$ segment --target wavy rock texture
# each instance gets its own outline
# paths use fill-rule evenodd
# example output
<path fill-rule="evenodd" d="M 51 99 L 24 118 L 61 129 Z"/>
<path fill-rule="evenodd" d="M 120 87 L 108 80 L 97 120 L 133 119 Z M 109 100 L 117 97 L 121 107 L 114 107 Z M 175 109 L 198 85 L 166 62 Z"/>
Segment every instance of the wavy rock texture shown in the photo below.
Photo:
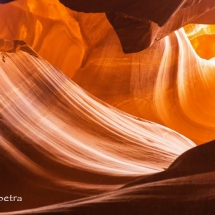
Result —
<path fill-rule="evenodd" d="M 213 100 L 214 84 L 214 60 L 209 61 L 199 58 L 193 50 L 189 40 L 182 30 L 173 33 L 155 43 L 149 48 L 139 53 L 126 55 L 122 53 L 120 44 L 113 29 L 107 20 L 104 14 L 88 14 L 78 13 L 67 9 L 57 1 L 48 1 L 20 0 L 0 7 L 1 16 L 5 18 L 0 20 L 0 37 L 10 39 L 20 39 L 25 41 L 43 57 L 71 78 L 83 88 L 100 99 L 130 114 L 165 125 L 192 139 L 195 143 L 200 144 L 215 138 L 214 125 L 214 104 Z M 179 8 L 178 12 L 173 14 L 159 31 L 160 38 L 190 21 L 194 22 L 202 17 L 202 23 L 212 23 L 211 14 L 213 7 L 213 1 L 201 1 L 200 3 L 194 2 L 188 7 Z M 213 58 L 213 49 L 210 42 L 205 47 L 205 39 L 202 40 L 200 35 L 196 34 L 195 39 L 189 36 L 191 29 L 187 28 L 188 35 L 194 48 L 206 58 Z M 210 31 L 206 31 L 202 34 L 212 38 Z M 202 29 L 214 29 L 210 25 Z M 20 19 L 19 23 L 15 24 L 14 19 Z M 135 36 L 140 34 L 136 32 L 132 40 L 136 41 Z M 128 25 L 139 27 L 134 23 Z"/>
<path fill-rule="evenodd" d="M 26 199 L 24 205 L 27 204 L 29 208 L 59 201 L 77 198 L 114 189 L 129 181 L 133 177 L 153 173 L 168 167 L 180 154 L 194 145 L 191 141 L 169 129 L 148 121 L 136 119 L 98 101 L 75 84 L 59 71 L 38 56 L 22 42 L 1 40 L 2 58 L 0 62 L 1 82 L 0 92 L 1 98 L 1 149 L 1 174 L 6 178 L 0 184 L 1 195 L 6 194 L 10 191 L 18 193 Z M 13 179 L 16 183 L 8 183 L 8 178 Z M 47 201 L 45 199 L 51 195 L 55 195 Z M 38 195 L 32 196 L 32 189 Z M 18 204 L 21 208 L 24 204 Z"/>

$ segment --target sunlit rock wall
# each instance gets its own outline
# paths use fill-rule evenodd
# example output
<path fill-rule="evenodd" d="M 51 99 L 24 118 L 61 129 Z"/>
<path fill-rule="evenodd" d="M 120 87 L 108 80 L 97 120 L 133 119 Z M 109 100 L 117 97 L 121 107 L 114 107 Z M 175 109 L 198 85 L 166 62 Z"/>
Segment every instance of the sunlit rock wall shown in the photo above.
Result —
<path fill-rule="evenodd" d="M 20 39 L 24 41 L 45 58 L 57 67 L 64 71 L 70 78 L 76 70 L 80 67 L 83 60 L 86 47 L 79 24 L 76 20 L 77 12 L 68 11 L 63 5 L 59 4 L 57 0 L 43 1 L 32 0 L 28 1 L 24 0 L 20 0 L 9 4 L 1 5 L 0 8 L 1 19 L 0 24 L 1 31 L 0 36 L 2 38 L 14 40 L 15 39 Z"/>
<path fill-rule="evenodd" d="M 192 45 L 196 52 L 200 57 L 208 60 L 214 58 L 215 56 L 215 25 L 205 25 L 192 24 L 185 26 L 185 30 L 187 35 L 190 40 Z"/>

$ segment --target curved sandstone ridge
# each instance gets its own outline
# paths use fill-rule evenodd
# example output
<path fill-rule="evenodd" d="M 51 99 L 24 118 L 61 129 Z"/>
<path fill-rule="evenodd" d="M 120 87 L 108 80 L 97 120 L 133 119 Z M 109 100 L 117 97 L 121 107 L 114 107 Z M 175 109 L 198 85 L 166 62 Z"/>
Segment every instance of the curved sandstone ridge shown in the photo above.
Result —
<path fill-rule="evenodd" d="M 165 125 L 192 139 L 195 143 L 200 144 L 215 138 L 214 125 L 215 116 L 214 99 L 214 72 L 213 26 L 191 25 L 185 29 L 190 40 L 199 55 L 211 60 L 204 60 L 197 56 L 190 43 L 182 29 L 167 36 L 170 32 L 190 22 L 213 23 L 212 14 L 214 1 L 189 1 L 182 8 L 182 4 L 159 30 L 159 38 L 163 38 L 144 51 L 133 54 L 122 54 L 121 46 L 115 33 L 104 14 L 87 14 L 75 12 L 66 8 L 56 0 L 43 1 L 25 0 L 19 0 L 12 3 L 0 6 L 1 19 L 0 24 L 0 38 L 23 40 L 42 56 L 72 79 L 83 88 L 100 99 L 130 114 Z M 140 35 L 138 32 L 130 31 L 135 35 L 128 40 L 136 42 Z M 143 32 L 141 27 L 135 21 L 126 25 L 133 26 Z M 122 29 L 119 21 L 119 29 Z M 19 19 L 18 23 L 13 20 Z M 126 30 L 124 35 L 128 35 Z"/>
<path fill-rule="evenodd" d="M 103 103 L 84 91 L 73 82 L 43 59 L 32 54 L 31 49 L 20 41 L 13 41 L 0 40 L 0 50 L 1 54 L 0 65 L 0 125 L 1 131 L 0 158 L 0 175 L 5 176 L 1 180 L 0 186 L 1 194 L 5 196 L 15 192 L 25 200 L 23 204 L 15 203 L 8 208 L 8 204 L 1 203 L 1 211 L 31 208 L 78 198 L 115 189 L 121 186 L 136 176 L 145 175 L 160 171 L 166 168 L 182 153 L 195 145 L 192 141 L 169 129 L 149 121 L 137 119 Z M 10 178 L 17 183 L 9 182 Z M 37 193 L 32 196 L 33 192 Z"/>

